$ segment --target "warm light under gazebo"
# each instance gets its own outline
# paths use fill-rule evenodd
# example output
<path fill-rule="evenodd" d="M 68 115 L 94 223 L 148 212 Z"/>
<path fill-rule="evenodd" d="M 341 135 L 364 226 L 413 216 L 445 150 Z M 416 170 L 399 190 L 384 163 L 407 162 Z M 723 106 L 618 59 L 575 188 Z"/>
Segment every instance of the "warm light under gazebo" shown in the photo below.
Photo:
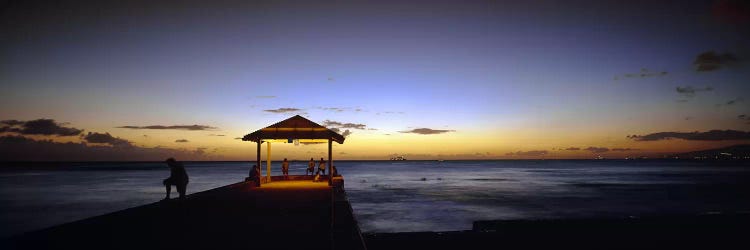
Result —
<path fill-rule="evenodd" d="M 246 135 L 241 139 L 244 141 L 252 141 L 257 143 L 257 158 L 256 162 L 257 166 L 261 166 L 261 156 L 260 158 L 261 145 L 263 142 L 267 143 L 267 162 L 266 181 L 270 182 L 271 178 L 271 142 L 288 142 L 294 140 L 299 140 L 303 143 L 328 143 L 328 181 L 330 186 L 333 175 L 332 142 L 337 142 L 343 144 L 345 137 L 323 126 L 298 115 L 292 117 L 261 129 Z"/>

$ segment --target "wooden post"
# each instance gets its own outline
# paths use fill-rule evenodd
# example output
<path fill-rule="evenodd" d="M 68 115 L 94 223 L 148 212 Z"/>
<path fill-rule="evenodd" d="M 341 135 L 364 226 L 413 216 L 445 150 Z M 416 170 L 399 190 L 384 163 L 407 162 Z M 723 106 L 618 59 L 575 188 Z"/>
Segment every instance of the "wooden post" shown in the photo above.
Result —
<path fill-rule="evenodd" d="M 328 142 L 328 170 L 329 180 L 328 182 L 329 186 L 332 186 L 332 177 L 333 177 L 332 173 L 333 167 L 332 162 L 333 164 L 332 155 L 332 139 L 329 139 Z"/>
<path fill-rule="evenodd" d="M 261 152 L 261 140 L 259 139 L 257 143 L 257 149 L 256 154 L 257 158 L 256 161 L 256 165 L 260 170 L 261 158 L 260 154 Z M 257 174 L 260 176 L 260 173 Z M 259 179 L 258 182 L 260 181 Z M 252 173 L 252 170 L 251 171 Z"/>
<path fill-rule="evenodd" d="M 269 141 L 265 142 L 267 143 L 267 182 L 271 182 L 271 142 Z"/>

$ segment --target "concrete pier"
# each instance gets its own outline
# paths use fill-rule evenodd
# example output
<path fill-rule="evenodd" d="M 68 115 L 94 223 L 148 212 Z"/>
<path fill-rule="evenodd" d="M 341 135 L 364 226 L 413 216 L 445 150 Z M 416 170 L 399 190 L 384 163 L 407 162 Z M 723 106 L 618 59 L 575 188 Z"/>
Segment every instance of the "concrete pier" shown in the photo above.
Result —
<path fill-rule="evenodd" d="M 331 187 L 326 179 L 314 183 L 311 177 L 293 176 L 287 180 L 275 177 L 272 181 L 256 188 L 253 182 L 242 182 L 190 195 L 185 200 L 173 200 L 153 203 L 25 234 L 10 240 L 11 249 L 366 249 L 365 245 L 343 188 L 343 177 L 335 177 Z"/>

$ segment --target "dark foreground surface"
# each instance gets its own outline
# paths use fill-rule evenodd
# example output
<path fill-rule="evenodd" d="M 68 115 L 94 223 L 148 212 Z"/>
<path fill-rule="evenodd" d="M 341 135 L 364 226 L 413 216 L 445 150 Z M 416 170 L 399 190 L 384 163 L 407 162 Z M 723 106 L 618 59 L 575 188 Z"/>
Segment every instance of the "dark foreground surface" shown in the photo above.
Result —
<path fill-rule="evenodd" d="M 597 220 L 552 220 L 530 221 L 475 221 L 473 230 L 446 232 L 429 232 L 365 234 L 368 250 L 391 249 L 559 249 L 750 249 L 750 213 L 741 215 L 716 215 Z"/>
<path fill-rule="evenodd" d="M 25 234 L 11 239 L 3 243 L 0 249 L 330 249 L 334 247 L 341 249 L 363 249 L 363 243 L 349 206 L 341 192 L 334 191 L 324 182 L 314 183 L 306 181 L 277 182 L 257 189 L 247 181 L 191 195 L 186 200 L 174 200 L 141 206 Z M 332 205 L 336 208 L 332 214 Z"/>

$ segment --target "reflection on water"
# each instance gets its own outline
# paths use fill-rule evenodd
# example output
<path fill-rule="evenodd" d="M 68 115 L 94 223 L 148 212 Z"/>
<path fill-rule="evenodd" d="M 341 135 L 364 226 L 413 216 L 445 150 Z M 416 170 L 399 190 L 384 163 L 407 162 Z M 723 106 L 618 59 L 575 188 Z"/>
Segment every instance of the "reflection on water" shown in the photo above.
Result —
<path fill-rule="evenodd" d="M 740 166 L 742 162 L 718 165 L 711 162 L 665 161 L 422 161 L 392 162 L 355 161 L 335 163 L 346 179 L 346 189 L 362 230 L 368 232 L 469 230 L 474 220 L 603 217 L 618 217 L 663 214 L 690 214 L 712 212 L 737 212 L 750 210 L 750 201 L 744 198 L 740 190 L 750 190 L 750 169 Z M 169 169 L 162 163 L 121 163 L 66 167 L 55 170 L 0 170 L 0 237 L 41 228 L 157 201 L 165 196 L 161 181 L 169 175 Z M 250 163 L 217 163 L 185 163 L 190 178 L 189 194 L 241 181 L 247 174 Z M 304 174 L 307 162 L 293 162 L 290 168 L 292 174 Z M 279 170 L 277 163 L 271 174 L 277 175 Z"/>

